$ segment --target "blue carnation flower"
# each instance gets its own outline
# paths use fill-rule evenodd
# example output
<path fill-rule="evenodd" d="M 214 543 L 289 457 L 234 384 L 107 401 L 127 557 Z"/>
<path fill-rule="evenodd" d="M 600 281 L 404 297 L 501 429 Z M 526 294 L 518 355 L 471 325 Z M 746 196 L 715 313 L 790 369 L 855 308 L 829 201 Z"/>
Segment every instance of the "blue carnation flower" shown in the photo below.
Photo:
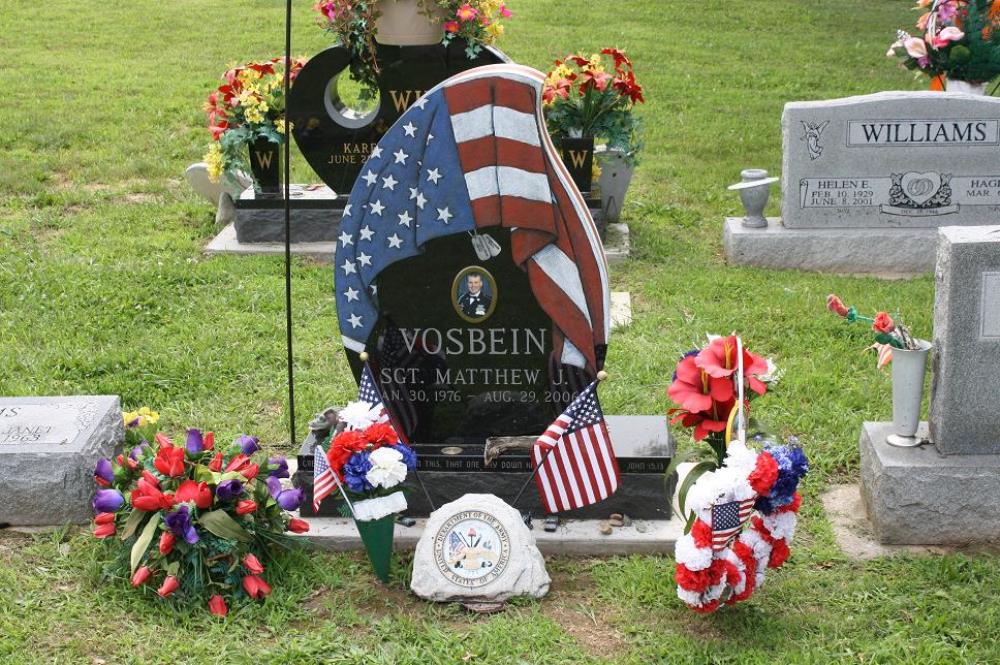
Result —
<path fill-rule="evenodd" d="M 800 447 L 782 445 L 778 446 L 769 446 L 764 449 L 775 459 L 778 466 L 778 477 L 769 494 L 758 498 L 754 507 L 763 514 L 770 514 L 779 508 L 792 503 L 800 479 L 808 473 L 808 460 Z"/>
<path fill-rule="evenodd" d="M 398 443 L 394 447 L 401 453 L 403 461 L 409 471 L 415 470 L 417 466 L 417 457 L 415 452 L 408 446 L 402 443 Z"/>
<path fill-rule="evenodd" d="M 372 466 L 369 460 L 369 453 L 364 451 L 362 452 L 354 453 L 348 460 L 343 469 L 344 480 L 349 490 L 355 493 L 362 493 L 374 489 L 374 486 L 368 482 L 366 475 Z"/>

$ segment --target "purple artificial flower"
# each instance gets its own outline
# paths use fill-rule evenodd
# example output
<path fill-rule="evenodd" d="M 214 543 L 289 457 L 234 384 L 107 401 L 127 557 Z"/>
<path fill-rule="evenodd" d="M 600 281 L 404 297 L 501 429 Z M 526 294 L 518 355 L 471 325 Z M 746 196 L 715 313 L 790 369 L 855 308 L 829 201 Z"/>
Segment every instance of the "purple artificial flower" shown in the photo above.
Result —
<path fill-rule="evenodd" d="M 189 428 L 187 431 L 187 435 L 186 448 L 188 453 L 195 455 L 203 451 L 203 436 L 201 430 L 194 428 Z"/>
<path fill-rule="evenodd" d="M 188 505 L 183 505 L 163 518 L 166 525 L 175 536 L 183 538 L 190 544 L 194 544 L 198 542 L 200 538 L 192 522 Z"/>
<path fill-rule="evenodd" d="M 366 474 L 371 468 L 371 464 L 369 460 L 369 453 L 364 451 L 353 454 L 344 465 L 343 472 L 345 482 L 351 491 L 357 493 L 362 493 L 374 489 L 374 487 L 367 479 Z"/>
<path fill-rule="evenodd" d="M 290 477 L 288 465 L 286 458 L 282 457 L 271 457 L 268 462 L 269 475 L 278 478 L 288 478 Z"/>
<path fill-rule="evenodd" d="M 259 439 L 242 433 L 235 441 L 240 447 L 243 454 L 249 456 L 260 450 Z"/>
<path fill-rule="evenodd" d="M 298 509 L 304 498 L 303 490 L 297 488 L 291 489 L 283 489 L 280 480 L 274 476 L 269 476 L 266 483 L 270 494 L 282 509 L 290 511 Z"/>
<path fill-rule="evenodd" d="M 231 479 L 218 484 L 215 491 L 216 498 L 221 502 L 226 502 L 234 500 L 243 493 L 243 485 L 239 480 Z"/>
<path fill-rule="evenodd" d="M 149 443 L 147 441 L 143 440 L 140 445 L 133 447 L 129 454 L 129 458 L 137 462 L 139 458 L 142 454 L 143 450 L 149 447 Z"/>
<path fill-rule="evenodd" d="M 405 444 L 399 443 L 394 446 L 402 455 L 402 459 L 408 470 L 412 471 L 417 468 L 417 457 L 415 452 Z"/>
<path fill-rule="evenodd" d="M 137 416 L 136 418 L 129 422 L 124 425 L 128 429 L 133 429 L 139 426 L 142 418 Z"/>
<path fill-rule="evenodd" d="M 97 463 L 94 471 L 95 481 L 103 487 L 108 487 L 114 482 L 114 473 L 111 460 L 106 458 L 101 458 Z"/>
<path fill-rule="evenodd" d="M 96 492 L 92 502 L 92 506 L 95 513 L 114 512 L 118 511 L 125 503 L 124 496 L 117 489 L 101 489 Z"/>

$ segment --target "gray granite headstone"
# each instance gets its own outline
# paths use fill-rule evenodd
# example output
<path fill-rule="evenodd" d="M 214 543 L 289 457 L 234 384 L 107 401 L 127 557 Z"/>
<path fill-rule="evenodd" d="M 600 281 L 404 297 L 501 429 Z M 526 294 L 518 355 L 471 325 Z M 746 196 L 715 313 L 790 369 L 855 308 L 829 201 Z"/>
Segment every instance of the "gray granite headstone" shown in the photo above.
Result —
<path fill-rule="evenodd" d="M 930 435 L 942 454 L 1000 454 L 1000 226 L 975 227 L 943 227 L 939 232 L 934 329 L 935 346 L 930 414 Z"/>
<path fill-rule="evenodd" d="M 955 93 L 925 92 L 884 92 L 876 94 L 821 101 L 787 103 L 782 118 L 783 147 L 782 204 L 783 225 L 788 228 L 837 228 L 841 227 L 910 228 L 995 223 L 1000 216 L 1000 99 Z"/>
<path fill-rule="evenodd" d="M 99 458 L 112 456 L 120 451 L 124 436 L 119 396 L 65 396 L 61 397 L 0 397 L 0 522 L 15 525 L 49 525 L 87 522 L 93 515 L 90 502 L 95 490 L 93 471 Z"/>

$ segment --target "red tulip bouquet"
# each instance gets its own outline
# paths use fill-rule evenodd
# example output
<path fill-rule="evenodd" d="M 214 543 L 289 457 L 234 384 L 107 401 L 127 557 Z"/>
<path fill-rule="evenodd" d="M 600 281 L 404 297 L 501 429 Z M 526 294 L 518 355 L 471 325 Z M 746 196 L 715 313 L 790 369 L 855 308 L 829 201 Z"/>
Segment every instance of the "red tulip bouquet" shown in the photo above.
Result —
<path fill-rule="evenodd" d="M 262 561 L 272 558 L 274 547 L 287 547 L 293 540 L 286 532 L 305 533 L 309 524 L 286 513 L 297 509 L 302 500 L 302 490 L 286 488 L 281 480 L 289 477 L 288 465 L 283 457 L 268 458 L 262 454 L 258 438 L 242 435 L 226 448 L 216 447 L 214 433 L 189 428 L 184 446 L 179 446 L 154 428 L 147 418 L 130 420 L 126 414 L 128 453 L 99 461 L 93 473 L 98 489 L 93 499 L 95 536 L 105 541 L 116 556 L 112 569 L 114 574 L 130 577 L 132 587 L 155 590 L 160 597 L 175 597 L 185 602 L 206 601 L 212 614 L 225 615 L 232 600 L 265 598 L 271 591 Z M 140 437 L 151 434 L 152 442 Z"/>
<path fill-rule="evenodd" d="M 874 318 L 861 315 L 854 306 L 847 307 L 840 298 L 834 294 L 828 294 L 826 308 L 849 323 L 864 323 L 871 324 L 871 328 L 874 333 L 875 344 L 868 348 L 876 350 L 878 357 L 877 366 L 880 370 L 892 360 L 892 349 L 917 350 L 921 348 L 921 341 L 913 337 L 908 328 L 899 321 L 894 319 L 885 311 L 878 311 Z"/>

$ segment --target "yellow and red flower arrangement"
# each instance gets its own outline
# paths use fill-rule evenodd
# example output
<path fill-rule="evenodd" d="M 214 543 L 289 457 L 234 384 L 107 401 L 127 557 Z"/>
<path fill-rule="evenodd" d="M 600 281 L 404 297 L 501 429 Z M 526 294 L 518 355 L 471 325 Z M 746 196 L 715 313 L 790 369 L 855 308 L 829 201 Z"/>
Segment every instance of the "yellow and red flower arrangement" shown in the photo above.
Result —
<path fill-rule="evenodd" d="M 256 437 L 241 435 L 229 446 L 217 448 L 214 433 L 188 429 L 185 445 L 177 445 L 157 429 L 158 414 L 134 412 L 124 415 L 128 453 L 98 461 L 93 475 L 98 488 L 93 499 L 95 536 L 105 541 L 114 556 L 109 572 L 129 579 L 133 588 L 153 590 L 162 598 L 173 597 L 185 603 L 204 602 L 213 614 L 224 616 L 233 600 L 262 599 L 271 593 L 263 562 L 273 558 L 275 548 L 289 545 L 291 538 L 286 532 L 305 533 L 310 525 L 286 512 L 297 509 L 303 498 L 301 490 L 287 487 L 282 481 L 290 476 L 286 460 L 281 457 L 266 458 Z"/>
<path fill-rule="evenodd" d="M 260 62 L 251 62 L 227 70 L 223 75 L 223 84 L 208 95 L 204 108 L 212 142 L 203 159 L 207 164 L 210 178 L 217 182 L 223 174 L 233 174 L 240 169 L 247 170 L 249 157 L 248 147 L 261 138 L 280 145 L 284 142 L 284 115 L 286 102 L 284 93 L 285 59 L 280 57 Z M 292 82 L 306 62 L 305 57 L 291 60 L 289 76 Z"/>

